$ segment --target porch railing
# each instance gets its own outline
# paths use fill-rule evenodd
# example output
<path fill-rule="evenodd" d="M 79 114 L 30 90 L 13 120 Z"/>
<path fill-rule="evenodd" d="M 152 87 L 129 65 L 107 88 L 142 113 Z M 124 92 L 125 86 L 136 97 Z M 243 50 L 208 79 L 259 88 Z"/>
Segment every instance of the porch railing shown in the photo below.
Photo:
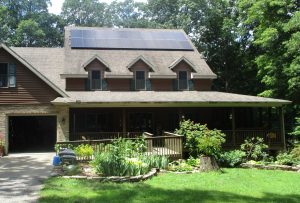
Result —
<path fill-rule="evenodd" d="M 168 132 L 164 132 L 163 136 L 153 136 L 153 134 L 145 132 L 143 133 L 146 144 L 146 150 L 145 154 L 150 155 L 154 154 L 155 155 L 162 155 L 170 157 L 170 159 L 175 159 L 182 158 L 182 144 L 183 136 L 175 134 Z M 111 139 L 87 140 L 79 140 L 71 141 L 57 142 L 57 144 L 62 145 L 66 145 L 70 144 L 75 147 L 81 144 L 87 144 L 93 146 L 94 152 L 99 153 L 108 151 L 112 148 L 110 144 L 119 137 L 114 137 Z M 85 161 L 92 160 L 93 156 L 89 157 L 76 157 L 80 161 Z M 130 140 L 137 140 L 139 136 L 135 137 L 125 137 L 125 139 Z"/>
<path fill-rule="evenodd" d="M 245 139 L 253 137 L 259 137 L 263 138 L 265 143 L 269 145 L 269 147 L 273 147 L 282 146 L 283 142 L 280 130 L 234 130 L 236 131 L 228 130 L 223 130 L 223 131 L 226 135 L 226 141 L 224 145 L 226 147 L 233 147 L 241 145 L 244 141 Z"/>
<path fill-rule="evenodd" d="M 143 136 L 143 132 L 80 132 L 76 133 L 71 133 L 70 136 L 70 140 L 74 141 L 77 140 L 93 140 L 110 139 L 125 138 L 136 138 L 141 136 L 142 134 Z"/>

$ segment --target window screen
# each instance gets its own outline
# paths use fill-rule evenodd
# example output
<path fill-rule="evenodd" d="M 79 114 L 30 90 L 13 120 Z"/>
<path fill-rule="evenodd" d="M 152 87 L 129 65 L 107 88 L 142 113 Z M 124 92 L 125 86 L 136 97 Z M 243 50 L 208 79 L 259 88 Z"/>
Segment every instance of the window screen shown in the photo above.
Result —
<path fill-rule="evenodd" d="M 143 71 L 136 71 L 136 89 L 139 90 L 144 90 L 146 86 L 145 85 L 145 72 Z"/>
<path fill-rule="evenodd" d="M 187 72 L 186 71 L 179 71 L 179 75 L 178 76 L 179 79 L 178 84 L 179 82 L 178 86 L 180 90 L 184 90 L 188 89 L 188 88 Z"/>
<path fill-rule="evenodd" d="M 8 87 L 8 64 L 4 63 L 0 63 L 0 87 Z"/>

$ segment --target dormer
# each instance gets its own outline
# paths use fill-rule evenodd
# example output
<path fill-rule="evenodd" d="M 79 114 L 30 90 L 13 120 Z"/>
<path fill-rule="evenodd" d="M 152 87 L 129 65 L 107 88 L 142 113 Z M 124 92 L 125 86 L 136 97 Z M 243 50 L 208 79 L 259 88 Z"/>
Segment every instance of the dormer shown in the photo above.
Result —
<path fill-rule="evenodd" d="M 104 76 L 105 72 L 110 72 L 110 69 L 108 64 L 101 58 L 97 55 L 94 56 L 84 63 L 82 65 L 82 69 L 83 67 L 85 71 L 88 72 L 88 78 L 86 82 L 87 89 L 90 90 L 107 90 L 107 84 L 105 80 L 104 81 Z"/>
<path fill-rule="evenodd" d="M 134 90 L 151 90 L 151 84 L 149 78 L 149 73 L 154 71 L 155 68 L 153 64 L 147 60 L 144 56 L 141 55 L 133 60 L 131 63 L 127 65 L 127 67 L 132 73 L 133 71 L 133 79 L 131 83 L 131 89 Z"/>
<path fill-rule="evenodd" d="M 193 81 L 191 79 L 192 73 L 195 73 L 196 71 L 195 65 L 189 60 L 185 57 L 184 56 L 172 62 L 169 67 L 172 71 L 176 73 L 177 77 L 176 81 L 175 79 L 173 85 L 175 90 L 192 90 L 194 89 L 193 85 Z"/>

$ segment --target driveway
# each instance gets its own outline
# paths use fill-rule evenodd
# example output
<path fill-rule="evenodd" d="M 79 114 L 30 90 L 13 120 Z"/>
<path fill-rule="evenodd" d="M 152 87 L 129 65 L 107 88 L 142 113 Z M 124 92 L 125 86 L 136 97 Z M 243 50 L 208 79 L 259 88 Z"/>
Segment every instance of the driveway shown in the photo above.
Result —
<path fill-rule="evenodd" d="M 14 154 L 10 154 L 10 155 L 0 159 L 0 203 L 33 202 L 37 202 L 39 192 L 42 187 L 43 180 L 50 176 L 51 170 L 51 163 L 54 153 L 18 153 Z"/>

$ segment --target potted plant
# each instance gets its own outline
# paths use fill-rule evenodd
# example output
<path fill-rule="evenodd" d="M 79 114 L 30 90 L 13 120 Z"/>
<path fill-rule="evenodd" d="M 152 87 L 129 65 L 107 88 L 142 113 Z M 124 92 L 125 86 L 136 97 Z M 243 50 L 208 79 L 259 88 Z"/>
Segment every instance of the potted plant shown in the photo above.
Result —
<path fill-rule="evenodd" d="M 0 132 L 0 157 L 4 156 L 5 154 L 4 139 L 4 134 Z"/>

